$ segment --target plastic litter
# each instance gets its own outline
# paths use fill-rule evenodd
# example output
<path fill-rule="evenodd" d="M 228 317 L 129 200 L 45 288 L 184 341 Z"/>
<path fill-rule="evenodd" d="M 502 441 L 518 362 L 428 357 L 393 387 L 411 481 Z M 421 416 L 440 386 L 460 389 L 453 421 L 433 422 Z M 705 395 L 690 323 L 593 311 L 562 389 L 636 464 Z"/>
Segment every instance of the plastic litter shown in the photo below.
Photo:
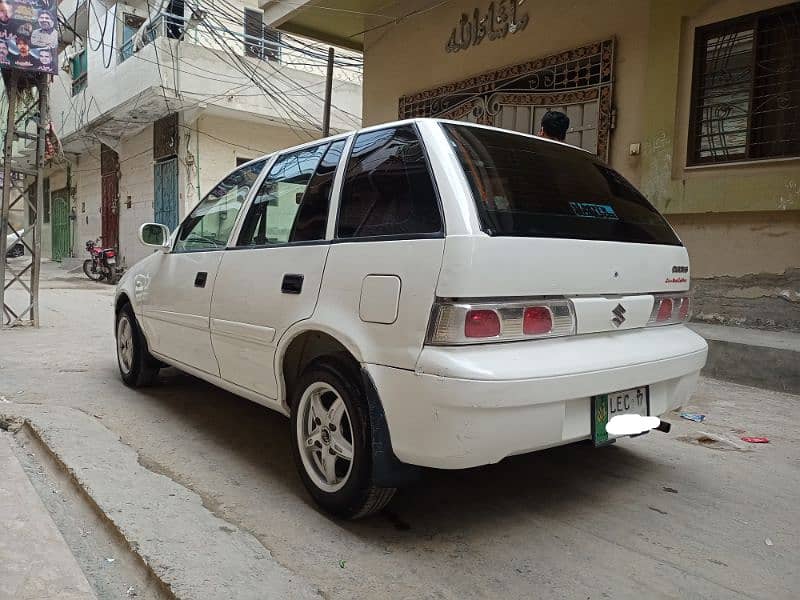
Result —
<path fill-rule="evenodd" d="M 765 437 L 752 437 L 744 436 L 746 437 L 741 437 L 742 441 L 749 443 L 759 444 L 760 443 L 769 443 L 769 439 Z"/>
<path fill-rule="evenodd" d="M 130 586 L 127 590 L 127 596 L 130 597 L 134 597 L 138 595 L 136 591 L 134 586 Z"/>
<path fill-rule="evenodd" d="M 768 546 L 773 546 L 773 543 L 771 539 L 767 537 L 766 539 L 765 537 L 765 544 Z"/>
<path fill-rule="evenodd" d="M 683 412 L 685 413 L 680 413 L 680 417 L 689 420 L 696 422 L 703 422 L 706 416 L 703 414 L 691 413 L 687 413 Z"/>
<path fill-rule="evenodd" d="M 339 563 L 338 562 L 340 568 L 344 569 L 346 564 L 346 561 L 344 560 L 340 560 Z"/>
<path fill-rule="evenodd" d="M 111 563 L 115 562 L 116 559 L 114 558 L 110 558 L 110 557 L 105 559 L 107 563 L 111 564 Z"/>

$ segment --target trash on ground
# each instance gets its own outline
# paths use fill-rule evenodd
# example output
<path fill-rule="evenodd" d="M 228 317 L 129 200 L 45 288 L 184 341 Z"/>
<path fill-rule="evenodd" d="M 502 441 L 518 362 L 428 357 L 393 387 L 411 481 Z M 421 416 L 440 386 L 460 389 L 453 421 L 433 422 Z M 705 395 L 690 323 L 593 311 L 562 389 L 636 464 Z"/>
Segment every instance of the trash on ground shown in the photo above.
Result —
<path fill-rule="evenodd" d="M 345 569 L 346 561 L 344 560 L 340 560 L 339 563 L 339 567 L 343 569 L 344 567 Z"/>
<path fill-rule="evenodd" d="M 765 537 L 765 544 L 768 546 L 773 546 L 773 543 L 771 539 L 767 537 L 766 539 Z"/>
<path fill-rule="evenodd" d="M 110 557 L 105 559 L 107 563 L 111 564 L 111 563 L 115 562 L 115 558 L 112 558 Z"/>
<path fill-rule="evenodd" d="M 745 436 L 740 438 L 745 442 L 757 444 L 762 443 L 769 443 L 769 439 L 765 437 L 751 437 Z"/>
<path fill-rule="evenodd" d="M 674 488 L 665 486 L 661 488 L 663 491 L 671 493 L 678 493 L 678 490 Z"/>
<path fill-rule="evenodd" d="M 0 401 L 4 403 L 12 403 L 4 396 L 0 396 Z"/>
<path fill-rule="evenodd" d="M 680 413 L 680 417 L 689 420 L 696 422 L 704 422 L 706 415 L 702 414 L 692 413 L 688 413 L 684 412 Z"/>
<path fill-rule="evenodd" d="M 728 446 L 738 450 L 745 450 L 745 447 L 735 441 L 720 435 L 704 431 L 700 431 L 697 440 L 700 444 L 707 445 L 716 443 Z"/>
<path fill-rule="evenodd" d="M 134 597 L 138 595 L 136 591 L 134 586 L 130 586 L 127 590 L 127 596 L 130 597 Z"/>

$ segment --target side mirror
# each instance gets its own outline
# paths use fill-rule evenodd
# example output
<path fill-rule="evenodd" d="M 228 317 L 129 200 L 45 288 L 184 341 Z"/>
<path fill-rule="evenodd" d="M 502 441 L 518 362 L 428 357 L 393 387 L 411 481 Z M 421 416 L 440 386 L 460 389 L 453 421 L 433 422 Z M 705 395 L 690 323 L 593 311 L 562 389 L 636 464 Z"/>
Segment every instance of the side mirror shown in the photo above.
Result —
<path fill-rule="evenodd" d="M 139 230 L 139 240 L 144 246 L 156 248 L 166 253 L 170 249 L 169 242 L 170 231 L 165 225 L 154 223 L 146 223 L 141 226 Z"/>

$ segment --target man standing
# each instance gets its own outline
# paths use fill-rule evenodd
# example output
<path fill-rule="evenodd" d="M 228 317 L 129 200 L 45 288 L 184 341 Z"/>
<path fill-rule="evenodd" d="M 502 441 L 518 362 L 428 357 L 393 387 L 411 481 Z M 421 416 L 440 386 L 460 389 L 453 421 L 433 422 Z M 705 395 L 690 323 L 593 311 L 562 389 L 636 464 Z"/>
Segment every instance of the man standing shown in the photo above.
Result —
<path fill-rule="evenodd" d="M 559 111 L 549 111 L 541 118 L 541 127 L 538 136 L 562 142 L 565 140 L 566 134 L 569 128 L 570 121 L 568 116 L 564 113 Z"/>

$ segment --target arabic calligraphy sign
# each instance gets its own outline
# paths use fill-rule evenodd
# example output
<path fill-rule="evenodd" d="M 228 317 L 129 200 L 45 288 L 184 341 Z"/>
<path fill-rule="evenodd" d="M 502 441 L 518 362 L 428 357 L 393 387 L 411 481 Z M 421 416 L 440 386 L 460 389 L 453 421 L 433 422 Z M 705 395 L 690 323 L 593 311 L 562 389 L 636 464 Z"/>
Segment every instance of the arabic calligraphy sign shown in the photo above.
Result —
<path fill-rule="evenodd" d="M 58 32 L 56 28 L 56 0 L 0 0 L 0 68 L 53 74 L 57 74 Z"/>
<path fill-rule="evenodd" d="M 446 45 L 446 51 L 454 53 L 478 45 L 485 39 L 492 41 L 504 38 L 509 34 L 514 34 L 525 29 L 529 21 L 528 13 L 518 14 L 518 0 L 499 0 L 490 2 L 485 14 L 481 15 L 480 9 L 475 8 L 471 17 L 466 13 L 462 13 L 459 23 L 453 29 Z"/>

